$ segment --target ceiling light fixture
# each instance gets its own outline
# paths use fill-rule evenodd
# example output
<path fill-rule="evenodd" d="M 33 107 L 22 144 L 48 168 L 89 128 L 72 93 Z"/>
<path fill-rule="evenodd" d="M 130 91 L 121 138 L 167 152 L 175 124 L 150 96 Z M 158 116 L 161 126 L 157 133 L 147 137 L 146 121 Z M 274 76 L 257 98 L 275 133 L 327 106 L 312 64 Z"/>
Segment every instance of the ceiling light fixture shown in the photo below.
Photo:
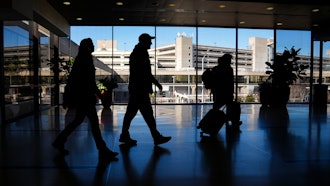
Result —
<path fill-rule="evenodd" d="M 76 18 L 77 21 L 81 21 L 84 20 L 80 17 Z"/>
<path fill-rule="evenodd" d="M 64 1 L 63 4 L 68 6 L 72 3 L 71 2 L 67 1 Z"/>
<path fill-rule="evenodd" d="M 118 20 L 120 21 L 124 21 L 126 19 L 124 18 L 119 18 Z"/>
<path fill-rule="evenodd" d="M 245 21 L 240 21 L 239 24 L 245 24 Z"/>
<path fill-rule="evenodd" d="M 274 7 L 267 7 L 266 9 L 267 11 L 271 11 L 274 10 Z"/>
<path fill-rule="evenodd" d="M 174 3 L 170 3 L 169 5 L 170 7 L 174 7 L 176 5 Z"/>
<path fill-rule="evenodd" d="M 118 6 L 120 6 L 124 5 L 124 3 L 120 1 L 116 2 L 117 7 Z"/>
<path fill-rule="evenodd" d="M 277 22 L 276 25 L 278 26 L 282 26 L 284 24 L 281 22 Z"/>
<path fill-rule="evenodd" d="M 225 8 L 226 6 L 227 5 L 222 5 L 224 4 L 217 6 L 220 8 Z"/>
<path fill-rule="evenodd" d="M 316 9 L 312 9 L 312 11 L 313 13 L 321 11 L 317 8 Z"/>

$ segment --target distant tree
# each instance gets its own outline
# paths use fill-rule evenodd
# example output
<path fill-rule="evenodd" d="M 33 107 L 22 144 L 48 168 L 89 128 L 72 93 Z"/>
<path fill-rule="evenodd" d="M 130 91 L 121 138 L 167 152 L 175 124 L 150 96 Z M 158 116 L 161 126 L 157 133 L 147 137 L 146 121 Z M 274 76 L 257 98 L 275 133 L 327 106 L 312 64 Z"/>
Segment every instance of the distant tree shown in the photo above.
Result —
<path fill-rule="evenodd" d="M 255 102 L 255 97 L 251 94 L 250 94 L 246 96 L 245 101 L 246 102 Z"/>
<path fill-rule="evenodd" d="M 243 102 L 243 98 L 240 96 L 238 96 L 237 99 L 238 102 Z"/>

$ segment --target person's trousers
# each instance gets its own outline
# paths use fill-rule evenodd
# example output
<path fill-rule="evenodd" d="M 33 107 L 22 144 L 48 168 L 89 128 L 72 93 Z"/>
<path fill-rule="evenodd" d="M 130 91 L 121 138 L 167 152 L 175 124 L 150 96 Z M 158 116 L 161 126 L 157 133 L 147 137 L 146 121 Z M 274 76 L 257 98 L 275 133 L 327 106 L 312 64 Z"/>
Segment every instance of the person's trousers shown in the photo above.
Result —
<path fill-rule="evenodd" d="M 149 94 L 141 94 L 139 95 L 130 95 L 129 101 L 127 107 L 123 122 L 122 133 L 123 134 L 128 134 L 129 129 L 131 124 L 131 122 L 136 115 L 138 111 L 140 111 L 150 130 L 152 137 L 154 138 L 160 135 L 160 134 L 157 129 L 155 119 L 153 115 L 153 112 L 150 100 Z"/>
<path fill-rule="evenodd" d="M 106 148 L 106 144 L 102 137 L 102 135 L 99 126 L 99 121 L 96 110 L 95 105 L 92 105 L 88 106 L 80 106 L 76 107 L 76 113 L 74 119 L 67 125 L 66 126 L 63 131 L 62 130 L 55 141 L 62 143 L 66 143 L 65 142 L 70 134 L 84 121 L 84 120 L 86 116 L 89 120 L 93 137 L 97 146 L 98 150 L 102 150 Z"/>

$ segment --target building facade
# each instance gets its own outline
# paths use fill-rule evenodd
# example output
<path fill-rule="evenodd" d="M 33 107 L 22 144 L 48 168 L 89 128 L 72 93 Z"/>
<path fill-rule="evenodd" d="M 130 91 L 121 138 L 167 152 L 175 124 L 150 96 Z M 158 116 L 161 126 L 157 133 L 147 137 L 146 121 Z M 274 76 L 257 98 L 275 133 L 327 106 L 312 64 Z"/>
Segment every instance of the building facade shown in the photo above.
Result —
<path fill-rule="evenodd" d="M 256 102 L 258 102 L 258 89 L 259 83 L 263 82 L 268 76 L 265 72 L 267 68 L 265 61 L 272 61 L 274 54 L 274 43 L 273 39 L 253 37 L 249 38 L 249 49 L 240 49 L 221 47 L 214 46 L 198 45 L 193 44 L 193 38 L 188 37 L 184 34 L 178 34 L 175 40 L 175 43 L 150 49 L 149 53 L 153 71 L 157 77 L 164 86 L 165 96 L 158 97 L 158 102 L 190 103 L 195 101 L 202 102 L 208 102 L 212 101 L 209 90 L 205 89 L 201 81 L 200 76 L 205 69 L 216 66 L 218 58 L 227 53 L 233 55 L 232 66 L 237 76 L 236 80 L 237 82 L 236 87 L 237 95 L 242 102 L 249 96 L 254 96 Z M 95 57 L 113 69 L 113 74 L 117 75 L 121 86 L 116 90 L 115 101 L 123 102 L 116 99 L 125 97 L 127 101 L 127 87 L 129 72 L 129 56 L 132 51 L 121 51 L 117 49 L 117 41 L 105 40 L 99 40 L 97 45 L 98 47 L 93 54 Z M 307 94 L 309 94 L 309 87 L 308 80 L 298 82 L 300 87 L 299 91 L 305 92 L 297 96 L 293 93 L 292 101 L 303 101 Z M 324 79 L 324 83 L 328 83 L 327 78 L 327 74 L 330 63 L 330 58 L 323 58 L 323 67 L 325 75 Z M 300 64 L 309 64 L 311 60 L 309 56 L 300 55 L 301 59 Z M 200 84 L 196 89 L 196 81 Z M 314 66 L 316 71 L 320 66 Z M 306 72 L 309 74 L 310 70 Z"/>

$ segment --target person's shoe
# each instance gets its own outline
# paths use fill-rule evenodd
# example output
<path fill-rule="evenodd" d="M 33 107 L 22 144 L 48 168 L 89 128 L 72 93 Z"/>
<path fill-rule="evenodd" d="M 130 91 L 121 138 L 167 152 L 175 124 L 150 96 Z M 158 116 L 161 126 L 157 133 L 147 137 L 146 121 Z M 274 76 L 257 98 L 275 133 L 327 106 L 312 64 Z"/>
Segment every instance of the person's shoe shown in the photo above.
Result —
<path fill-rule="evenodd" d="M 235 130 L 239 129 L 242 124 L 242 121 L 237 121 L 232 123 L 233 129 L 235 129 Z"/>
<path fill-rule="evenodd" d="M 161 135 L 159 135 L 159 136 L 154 138 L 154 145 L 157 145 L 165 143 L 169 141 L 170 139 L 171 141 L 171 137 L 170 136 L 166 137 L 165 137 Z"/>
<path fill-rule="evenodd" d="M 61 154 L 62 155 L 68 155 L 69 153 L 69 151 L 64 148 L 64 143 L 59 143 L 61 142 L 54 141 L 52 144 L 52 146 L 58 150 Z"/>
<path fill-rule="evenodd" d="M 127 135 L 121 134 L 119 140 L 119 142 L 126 143 L 124 144 L 132 145 L 132 146 L 137 144 L 137 140 L 132 139 L 129 134 Z"/>
<path fill-rule="evenodd" d="M 99 160 L 102 161 L 114 161 L 119 160 L 115 157 L 119 154 L 116 152 L 114 152 L 106 148 L 106 149 L 103 150 L 99 150 Z"/>

